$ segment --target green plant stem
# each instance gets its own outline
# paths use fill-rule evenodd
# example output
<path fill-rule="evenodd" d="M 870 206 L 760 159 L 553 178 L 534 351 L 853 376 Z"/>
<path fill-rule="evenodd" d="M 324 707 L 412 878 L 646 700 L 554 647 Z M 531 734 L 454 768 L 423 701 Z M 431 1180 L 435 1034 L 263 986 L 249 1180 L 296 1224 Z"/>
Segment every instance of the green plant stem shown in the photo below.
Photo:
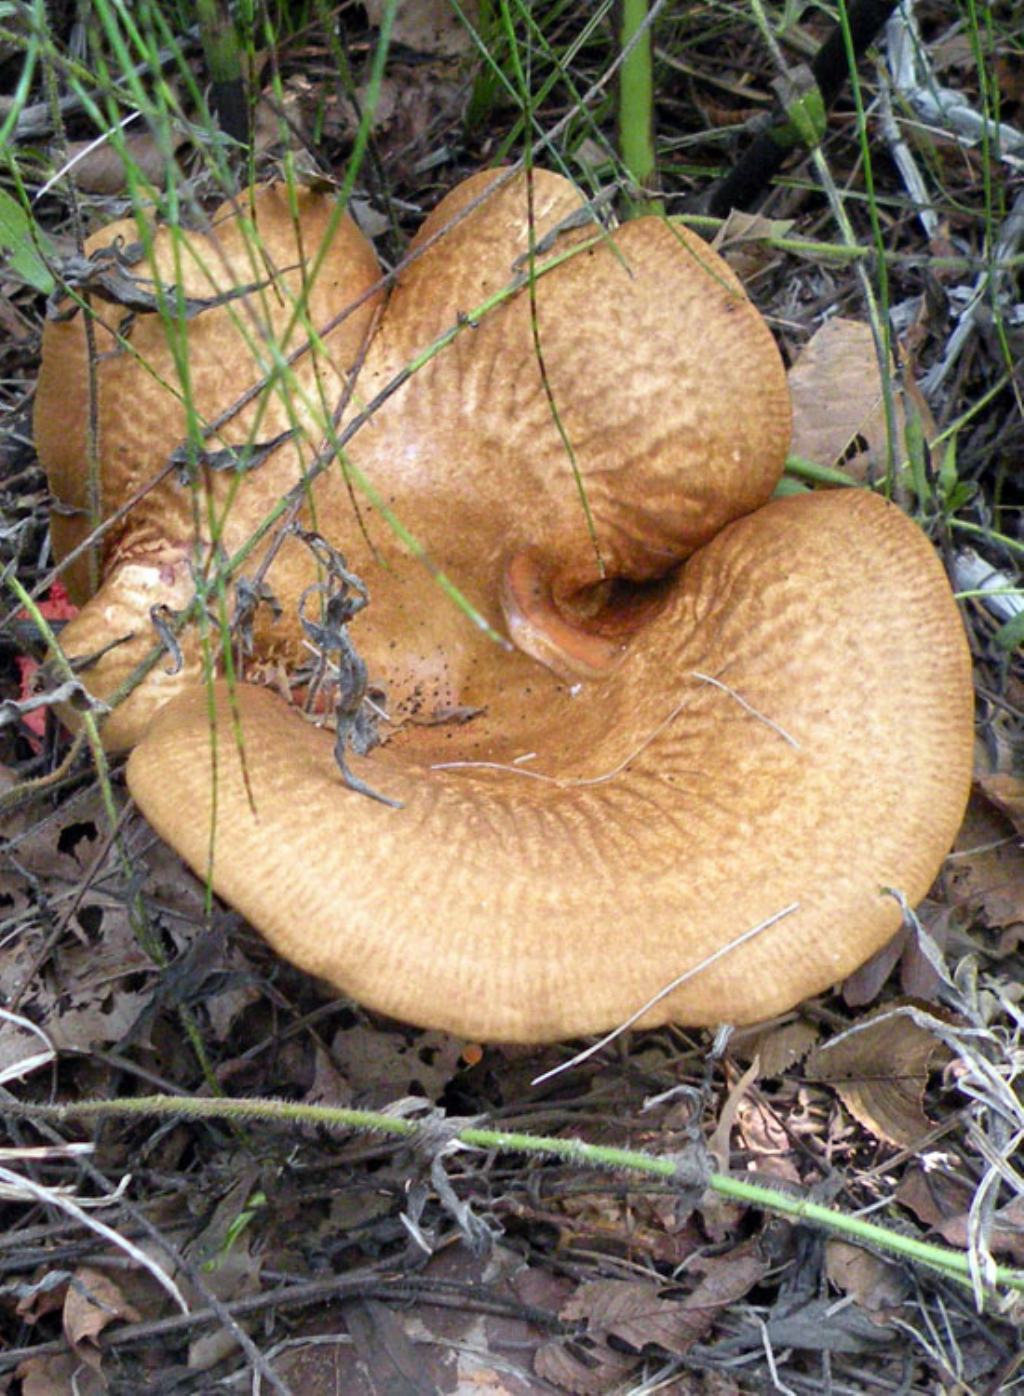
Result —
<path fill-rule="evenodd" d="M 787 459 L 785 465 L 786 474 L 817 484 L 842 487 L 861 487 L 848 473 L 836 468 L 822 465 L 791 454 Z"/>
<path fill-rule="evenodd" d="M 211 81 L 213 105 L 223 130 L 242 145 L 249 142 L 249 111 L 243 76 L 239 38 L 226 0 L 195 0 L 202 46 Z"/>
<path fill-rule="evenodd" d="M 892 345 L 890 332 L 888 271 L 885 259 L 885 240 L 876 199 L 871 146 L 864 103 L 859 81 L 857 53 L 846 0 L 839 0 L 838 13 L 857 118 L 857 130 L 867 206 L 875 252 L 878 289 L 877 301 L 865 274 L 861 277 L 876 347 L 882 383 L 887 442 L 888 495 L 894 479 L 897 432 L 894 396 L 892 390 Z M 838 191 L 831 193 L 831 177 L 820 148 L 814 154 L 819 176 L 835 207 L 838 221 L 847 241 L 856 241 Z"/>
<path fill-rule="evenodd" d="M 116 1100 L 86 1100 L 65 1105 L 5 1104 L 4 1108 L 19 1117 L 60 1121 L 92 1118 L 146 1116 L 228 1120 L 237 1123 L 256 1120 L 321 1126 L 337 1130 L 372 1132 L 407 1139 L 424 1138 L 427 1146 L 438 1122 L 421 1123 L 387 1113 L 255 1098 L 216 1099 L 157 1095 Z M 699 1180 L 717 1195 L 779 1213 L 932 1269 L 947 1278 L 973 1289 L 975 1274 L 969 1254 L 920 1240 L 779 1190 L 719 1172 Z M 691 1189 L 697 1182 L 697 1170 L 689 1167 L 685 1156 L 660 1156 L 642 1151 L 591 1144 L 581 1140 L 491 1129 L 453 1122 L 441 1124 L 446 1136 L 468 1146 L 487 1150 L 550 1155 L 581 1166 L 637 1172 Z M 1024 1272 L 994 1264 L 986 1271 L 992 1283 L 1024 1294 Z"/>
<path fill-rule="evenodd" d="M 967 533 L 981 538 L 989 543 L 997 543 L 1008 550 L 1024 557 L 1024 543 L 995 530 L 987 526 L 975 524 L 969 521 L 954 518 L 949 521 L 954 530 Z"/>
<path fill-rule="evenodd" d="M 573 444 L 565 427 L 548 377 L 540 330 L 537 299 L 537 260 L 532 151 L 527 147 L 524 156 L 524 169 L 526 174 L 528 215 L 527 287 L 534 354 L 551 417 L 560 438 L 573 478 L 594 556 L 598 577 L 604 579 L 606 572 L 593 515 Z M 521 64 L 509 7 L 506 0 L 501 0 L 502 19 L 508 37 L 510 60 L 517 83 L 520 106 L 529 128 L 534 123 L 529 76 Z"/>
<path fill-rule="evenodd" d="M 16 49 L 24 46 L 25 55 L 16 88 L 10 100 L 10 108 L 0 128 L 0 150 L 8 150 L 21 112 L 27 104 L 32 92 L 33 82 L 43 37 L 46 33 L 48 22 L 46 12 L 45 0 L 34 0 L 31 9 L 30 35 L 27 42 L 18 34 L 5 28 L 3 32 L 4 39 Z"/>
<path fill-rule="evenodd" d="M 633 186 L 639 191 L 651 190 L 657 183 L 656 155 L 654 141 L 654 90 L 651 29 L 647 0 L 618 0 L 616 12 L 619 47 L 626 54 L 619 73 L 618 110 L 619 149 L 623 164 Z M 626 196 L 627 209 L 632 217 L 648 214 L 663 215 L 664 207 L 660 199 L 635 196 L 632 192 Z"/>
<path fill-rule="evenodd" d="M 879 255 L 873 246 L 838 244 L 826 241 L 772 234 L 766 231 L 760 234 L 753 228 L 749 239 L 797 256 L 843 263 L 867 261 Z M 897 252 L 886 249 L 881 255 L 887 264 L 906 266 L 926 266 L 931 270 L 974 271 L 982 264 L 982 259 L 976 255 L 935 256 L 930 254 Z M 670 215 L 670 222 L 678 222 L 703 233 L 713 233 L 726 224 L 726 219 L 708 215 L 688 214 Z M 1024 267 L 1024 254 L 1018 254 L 990 265 L 1001 271 L 1018 272 Z"/>

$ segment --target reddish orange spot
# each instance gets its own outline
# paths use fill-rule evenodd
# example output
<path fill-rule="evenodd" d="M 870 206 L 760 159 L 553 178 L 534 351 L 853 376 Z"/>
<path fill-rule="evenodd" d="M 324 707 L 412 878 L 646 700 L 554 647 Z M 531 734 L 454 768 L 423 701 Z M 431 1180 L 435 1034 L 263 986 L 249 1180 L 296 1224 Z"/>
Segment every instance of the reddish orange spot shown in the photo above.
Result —
<path fill-rule="evenodd" d="M 63 583 L 57 579 L 53 584 L 47 596 L 37 603 L 40 612 L 48 620 L 69 620 L 78 614 L 78 607 L 71 603 Z M 29 733 L 28 740 L 34 751 L 40 752 L 45 731 L 46 709 L 40 708 L 25 715 L 22 723 Z M 32 679 L 39 667 L 38 661 L 26 656 L 16 656 L 16 663 L 19 675 L 19 698 L 23 700 L 33 696 Z M 16 613 L 16 618 L 22 619 L 27 618 L 27 613 L 22 609 Z"/>

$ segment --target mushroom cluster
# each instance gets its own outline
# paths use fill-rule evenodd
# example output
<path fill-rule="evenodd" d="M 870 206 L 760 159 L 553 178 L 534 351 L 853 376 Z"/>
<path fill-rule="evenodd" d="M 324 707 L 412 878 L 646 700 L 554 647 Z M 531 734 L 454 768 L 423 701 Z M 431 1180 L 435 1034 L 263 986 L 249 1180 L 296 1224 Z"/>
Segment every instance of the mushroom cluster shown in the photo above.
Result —
<path fill-rule="evenodd" d="M 425 222 L 388 297 L 371 246 L 326 195 L 268 187 L 216 214 L 207 232 L 154 231 L 138 264 L 111 250 L 136 229 L 108 228 L 89 247 L 132 283 L 131 305 L 97 273 L 82 301 L 47 324 L 36 408 L 36 439 L 55 494 L 54 551 L 66 557 L 103 517 L 102 581 L 62 639 L 93 695 L 110 698 L 200 589 L 208 608 L 223 596 L 208 581 L 229 562 L 245 652 L 241 682 L 215 678 L 210 624 L 190 626 L 104 724 L 111 748 L 130 748 L 128 786 L 153 827 L 287 958 L 383 1013 L 479 1039 L 539 1041 L 607 1029 L 638 1013 L 641 1024 L 750 1022 L 783 1010 L 850 973 L 888 939 L 933 879 L 963 814 L 971 763 L 970 661 L 955 603 L 929 541 L 895 506 L 855 489 L 774 499 L 791 432 L 784 370 L 770 333 L 725 262 L 682 227 L 652 217 L 602 230 L 567 180 L 534 170 L 531 185 L 488 172 L 460 184 Z M 339 657 L 342 684 L 366 663 L 378 737 L 336 757 L 336 733 L 290 698 L 309 670 L 310 638 Z M 500 646 L 434 583 L 447 578 L 506 644 Z M 261 529 L 290 491 L 300 528 Z M 68 570 L 83 602 L 92 588 L 83 552 Z"/>

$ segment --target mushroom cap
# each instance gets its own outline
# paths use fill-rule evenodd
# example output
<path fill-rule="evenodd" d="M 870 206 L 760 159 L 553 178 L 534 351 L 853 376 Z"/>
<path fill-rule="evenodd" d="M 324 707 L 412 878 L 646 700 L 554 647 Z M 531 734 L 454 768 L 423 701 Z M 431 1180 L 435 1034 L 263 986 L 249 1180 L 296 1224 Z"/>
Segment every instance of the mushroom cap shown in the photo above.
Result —
<path fill-rule="evenodd" d="M 531 226 L 525 182 L 485 173 L 461 185 L 431 214 L 385 307 L 366 300 L 297 365 L 300 431 L 241 477 L 199 464 L 190 486 L 167 472 L 108 536 L 103 586 L 64 635 L 77 655 L 132 634 L 85 675 L 101 698 L 152 643 L 149 606 L 186 604 L 195 562 L 237 547 L 302 473 L 340 401 L 342 420 L 379 398 L 345 450 L 376 494 L 366 503 L 340 461 L 314 481 L 303 518 L 340 549 L 371 595 L 350 636 L 388 700 L 385 744 L 352 768 L 402 809 L 389 809 L 347 787 L 334 761 L 334 737 L 254 682 L 203 690 L 197 642 L 186 639 L 182 673 L 155 671 L 104 727 L 111 745 L 133 745 L 128 784 L 154 827 L 288 958 L 390 1015 L 476 1037 L 536 1041 L 613 1027 L 691 971 L 641 1021 L 746 1022 L 788 1007 L 861 964 L 900 924 L 891 886 L 913 901 L 924 894 L 952 839 L 965 801 L 971 750 L 969 658 L 954 601 L 927 539 L 895 508 L 855 491 L 769 503 L 789 445 L 791 414 L 783 368 L 769 332 L 728 267 L 696 237 L 654 218 L 606 232 L 579 223 L 580 197 L 566 180 L 535 170 Z M 97 364 L 104 511 L 125 507 L 138 484 L 159 475 L 185 429 L 178 399 L 135 362 L 120 354 Z M 259 192 L 254 210 L 277 267 L 321 241 L 328 253 L 309 297 L 316 325 L 366 297 L 377 269 L 354 229 L 329 239 L 328 212 L 312 198 L 295 228 L 282 194 Z M 82 330 L 67 336 L 36 413 L 42 456 L 62 497 L 81 507 L 88 409 Z M 313 556 L 292 537 L 275 553 L 258 550 L 241 575 L 263 575 L 281 610 L 259 614 L 248 675 L 293 669 L 306 657 L 298 601 L 318 575 Z M 189 320 L 205 417 L 219 416 L 258 378 L 261 359 L 219 304 Z M 384 510 L 412 529 L 428 557 L 516 647 L 506 654 L 443 597 Z M 282 402 L 265 390 L 238 414 L 244 442 L 292 422 Z M 60 372 L 73 382 L 64 448 L 50 419 Z M 530 226 L 552 265 L 524 273 Z M 248 245 L 223 285 L 251 285 Z M 277 280 L 235 300 L 276 304 Z M 229 214 L 214 220 L 218 247 L 237 237 Z M 263 332 L 279 336 L 292 318 L 268 309 Z M 161 277 L 175 265 L 158 231 L 155 258 Z M 785 910 L 785 917 L 734 947 L 732 941 Z M 167 352 L 159 325 L 146 358 Z M 127 414 L 117 394 L 138 393 Z"/>
<path fill-rule="evenodd" d="M 553 243 L 561 264 L 487 314 L 394 391 L 349 444 L 346 454 L 494 628 L 508 628 L 521 648 L 563 672 L 587 673 L 621 659 L 634 620 L 620 604 L 601 610 L 600 576 L 638 581 L 665 573 L 727 521 L 766 502 L 779 478 L 792 426 L 788 390 L 772 337 L 728 266 L 694 235 L 651 218 L 602 236 L 596 225 L 571 230 Z M 322 434 L 315 413 L 306 413 L 301 432 L 245 476 L 201 468 L 191 486 L 172 471 L 143 497 L 105 541 L 103 587 L 62 636 L 66 652 L 80 658 L 132 633 L 88 670 L 89 690 L 104 700 L 120 686 L 157 640 L 148 615 L 155 604 L 181 609 L 193 568 L 215 550 L 208 518 L 222 519 L 218 544 L 231 554 L 300 476 Z M 299 361 L 296 373 L 317 373 L 328 408 L 350 386 L 352 413 L 390 384 L 413 355 L 522 273 L 530 223 L 523 179 L 498 187 L 494 171 L 471 177 L 427 219 L 367 349 L 372 302 L 366 302 L 327 337 L 324 354 Z M 302 521 L 336 542 L 374 595 L 374 624 L 362 629 L 361 648 L 375 682 L 387 689 L 393 720 L 489 703 L 508 676 L 495 668 L 490 641 L 440 598 L 378 511 L 360 498 L 340 464 L 319 478 Z M 121 354 L 97 363 L 103 508 L 109 514 L 161 472 L 186 433 L 173 356 L 159 315 L 136 315 L 129 336 L 140 357 Z M 312 323 L 326 325 L 373 284 L 377 263 L 358 231 L 344 220 L 328 242 L 329 210 L 321 196 L 302 194 L 297 226 L 283 191 L 271 188 L 254 194 L 255 219 L 270 264 L 284 269 L 323 244 L 328 254 L 308 296 Z M 47 327 L 36 419 L 37 444 L 59 500 L 84 509 L 89 412 L 85 338 L 79 316 Z M 189 373 L 200 418 L 217 419 L 258 376 L 258 363 L 237 322 L 247 317 L 254 294 L 202 311 L 188 321 Z M 228 287 L 252 285 L 254 252 L 231 210 L 215 214 L 212 235 L 154 234 L 153 262 L 166 280 L 177 264 L 208 269 L 184 288 L 191 294 Z M 287 538 L 264 579 L 282 612 L 272 624 L 267 607 L 258 616 L 255 656 L 267 666 L 295 667 L 307 657 L 297 604 L 318 573 L 308 551 Z M 197 679 L 201 666 L 198 642 L 185 636 L 179 673 L 161 663 L 104 725 L 112 749 L 132 745 L 159 704 Z M 582 208 L 579 193 L 557 174 L 533 172 L 535 234 L 543 242 Z M 284 400 L 264 392 L 221 428 L 217 443 L 270 439 L 290 424 Z M 286 294 L 258 293 L 267 337 L 284 333 L 297 271 L 282 274 Z M 79 517 L 72 537 L 56 528 L 58 556 L 86 532 Z M 607 645 L 577 639 L 576 610 Z M 242 571 L 252 577 L 266 556 L 261 547 Z"/>
<path fill-rule="evenodd" d="M 67 655 L 78 659 L 120 641 L 82 675 L 95 695 L 105 700 L 125 681 L 158 640 L 149 618 L 151 606 L 182 609 L 194 596 L 193 566 L 201 567 L 214 546 L 210 518 L 218 519 L 217 546 L 233 553 L 307 467 L 323 435 L 324 407 L 338 400 L 377 311 L 380 295 L 367 295 L 380 278 L 375 252 L 349 217 L 337 218 L 334 198 L 308 191 L 268 185 L 254 190 L 251 202 L 226 203 L 213 215 L 208 232 L 188 232 L 163 226 L 149 233 L 149 251 L 137 261 L 139 228 L 132 219 L 114 223 L 88 239 L 85 251 L 98 261 L 120 248 L 110 268 L 139 294 L 175 305 L 175 286 L 190 303 L 187 319 L 126 306 L 95 292 L 89 298 L 95 349 L 97 493 L 104 519 L 133 504 L 101 541 L 101 591 L 64 630 L 61 641 Z M 44 327 L 41 368 L 34 406 L 34 439 L 58 508 L 50 517 L 55 557 L 61 562 L 90 533 L 90 369 L 84 313 L 66 304 Z M 185 664 L 173 675 L 162 662 L 105 724 L 105 741 L 112 750 L 126 748 L 138 737 L 153 710 L 200 674 L 199 645 L 188 635 L 183 640 Z M 245 478 L 241 492 L 234 469 L 197 469 L 191 485 L 182 480 L 184 466 L 167 471 L 174 452 L 186 452 L 190 410 L 199 429 L 225 419 L 203 444 L 211 452 L 271 441 L 293 429 L 295 433 Z M 231 409 L 271 366 L 271 344 L 285 357 L 309 342 L 311 329 L 321 332 L 291 366 L 289 390 L 273 387 Z M 85 554 L 67 567 L 68 590 L 80 604 L 94 591 Z M 301 559 L 301 588 L 316 578 L 303 550 L 292 543 L 287 556 Z M 314 276 L 308 269 L 323 254 Z"/>
<path fill-rule="evenodd" d="M 853 490 L 780 500 L 731 525 L 687 562 L 627 662 L 605 677 L 522 707 L 518 694 L 489 726 L 504 733 L 484 750 L 466 727 L 408 729 L 353 767 L 361 778 L 405 806 L 396 812 L 346 789 L 332 759 L 332 739 L 265 690 L 240 685 L 234 695 L 254 807 L 248 805 L 227 688 L 216 684 L 214 737 L 203 691 L 177 699 L 159 713 L 127 766 L 130 789 L 154 827 L 290 960 L 384 1013 L 472 1038 L 538 1041 L 606 1029 L 625 1019 L 683 974 L 795 902 L 798 909 L 719 958 L 648 1010 L 641 1023 L 745 1023 L 782 1011 L 849 973 L 897 931 L 902 912 L 889 887 L 915 902 L 926 893 L 961 820 L 971 768 L 970 660 L 956 607 L 929 542 L 895 506 Z"/>

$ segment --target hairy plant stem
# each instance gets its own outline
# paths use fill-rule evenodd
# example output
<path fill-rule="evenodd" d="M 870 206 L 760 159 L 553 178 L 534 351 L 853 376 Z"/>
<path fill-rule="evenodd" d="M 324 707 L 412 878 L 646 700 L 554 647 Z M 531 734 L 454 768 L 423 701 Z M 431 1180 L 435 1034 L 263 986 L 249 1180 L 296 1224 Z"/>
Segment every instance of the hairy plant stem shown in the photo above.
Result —
<path fill-rule="evenodd" d="M 978 1302 L 995 1297 L 1000 1286 L 1024 1294 L 1024 1272 L 993 1263 L 985 1265 L 986 1290 L 978 1292 L 978 1268 L 968 1253 L 934 1245 L 783 1191 L 721 1173 L 702 1175 L 699 1162 L 687 1154 L 660 1156 L 643 1151 L 591 1144 L 579 1139 L 537 1135 L 487 1128 L 452 1120 L 429 1118 L 423 1122 L 388 1113 L 256 1098 L 209 1098 L 154 1095 L 116 1100 L 85 1100 L 64 1105 L 4 1104 L 3 1108 L 18 1117 L 51 1121 L 130 1116 L 195 1119 L 225 1119 L 238 1124 L 257 1120 L 320 1126 L 336 1130 L 372 1132 L 411 1140 L 423 1139 L 427 1146 L 442 1131 L 445 1139 L 483 1150 L 550 1155 L 581 1166 L 641 1173 L 677 1184 L 681 1189 L 706 1188 L 713 1193 L 816 1226 L 892 1257 L 908 1259 L 974 1291 Z"/>

